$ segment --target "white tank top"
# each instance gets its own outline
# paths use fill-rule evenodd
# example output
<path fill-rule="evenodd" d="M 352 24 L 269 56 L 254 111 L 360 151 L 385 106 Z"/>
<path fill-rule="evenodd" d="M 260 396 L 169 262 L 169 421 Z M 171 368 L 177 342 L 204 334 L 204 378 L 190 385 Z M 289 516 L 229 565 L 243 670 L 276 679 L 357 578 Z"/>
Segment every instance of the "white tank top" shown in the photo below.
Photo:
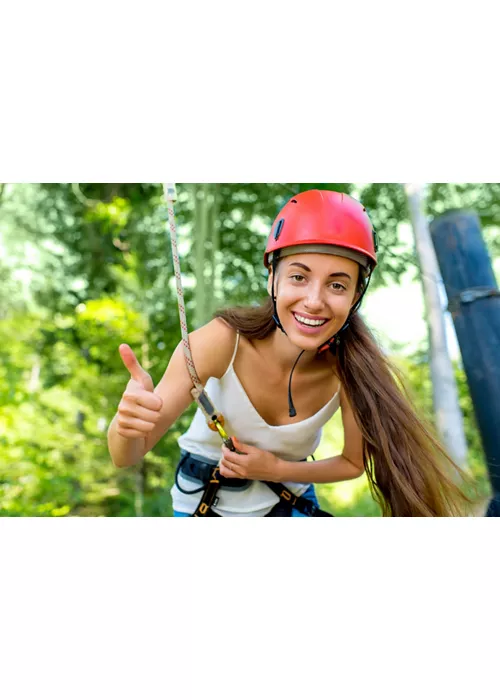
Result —
<path fill-rule="evenodd" d="M 235 435 L 242 442 L 270 452 L 287 461 L 300 461 L 313 454 L 320 442 L 322 428 L 340 406 L 340 390 L 316 414 L 302 421 L 292 424 L 273 426 L 266 423 L 253 406 L 235 372 L 233 366 L 239 343 L 238 333 L 234 351 L 230 364 L 222 378 L 209 378 L 206 384 L 206 391 L 218 409 L 225 417 L 225 430 L 230 435 Z M 213 510 L 221 516 L 265 516 L 280 499 L 264 484 L 258 481 L 250 481 L 247 486 L 237 490 L 220 488 L 217 495 L 219 500 Z M 209 429 L 203 414 L 199 407 L 189 428 L 178 440 L 179 447 L 217 465 L 221 457 L 221 439 L 218 433 Z M 174 510 L 186 513 L 193 513 L 200 502 L 202 492 L 193 495 L 183 494 L 174 483 L 171 492 Z M 311 484 L 283 482 L 287 487 L 297 495 L 304 493 Z M 179 472 L 179 485 L 186 490 L 192 490 L 201 484 L 187 479 Z"/>

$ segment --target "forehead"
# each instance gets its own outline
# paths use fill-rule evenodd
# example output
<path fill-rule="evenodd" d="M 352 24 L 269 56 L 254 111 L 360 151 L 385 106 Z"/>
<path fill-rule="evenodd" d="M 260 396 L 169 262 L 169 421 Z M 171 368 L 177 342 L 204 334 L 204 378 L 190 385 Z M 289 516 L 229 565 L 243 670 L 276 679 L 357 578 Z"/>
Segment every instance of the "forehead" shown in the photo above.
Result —
<path fill-rule="evenodd" d="M 299 263 L 306 266 L 313 272 L 320 274 L 330 274 L 334 272 L 345 272 L 354 277 L 358 274 L 359 265 L 354 261 L 347 258 L 335 255 L 319 253 L 300 253 L 295 255 L 291 255 L 283 258 L 280 262 L 283 267 L 287 267 L 295 263 Z"/>

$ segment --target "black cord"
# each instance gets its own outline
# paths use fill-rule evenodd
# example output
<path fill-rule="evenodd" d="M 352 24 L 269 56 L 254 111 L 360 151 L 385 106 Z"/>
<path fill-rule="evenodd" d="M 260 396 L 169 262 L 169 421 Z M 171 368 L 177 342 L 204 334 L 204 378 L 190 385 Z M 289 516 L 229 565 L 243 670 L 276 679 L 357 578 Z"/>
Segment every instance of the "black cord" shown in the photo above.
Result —
<path fill-rule="evenodd" d="M 306 350 L 302 350 L 298 356 L 292 368 L 290 375 L 288 389 L 289 416 L 290 417 L 294 417 L 297 415 L 296 410 L 293 403 L 291 391 L 291 386 L 292 376 L 295 368 L 300 358 L 305 351 Z"/>

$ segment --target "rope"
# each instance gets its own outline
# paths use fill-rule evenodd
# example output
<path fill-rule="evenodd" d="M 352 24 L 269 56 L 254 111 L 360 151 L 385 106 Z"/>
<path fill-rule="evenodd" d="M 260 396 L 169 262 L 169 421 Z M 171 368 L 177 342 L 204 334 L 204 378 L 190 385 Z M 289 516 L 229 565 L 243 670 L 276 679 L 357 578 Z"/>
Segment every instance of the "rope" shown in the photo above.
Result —
<path fill-rule="evenodd" d="M 191 353 L 189 341 L 182 283 L 180 266 L 177 243 L 177 235 L 174 210 L 174 203 L 176 200 L 176 194 L 175 183 L 163 184 L 165 197 L 167 204 L 168 220 L 173 261 L 176 283 L 179 314 L 183 346 L 184 353 L 188 370 L 196 390 L 201 393 L 205 390 L 197 374 Z"/>
<path fill-rule="evenodd" d="M 224 443 L 230 450 L 235 450 L 231 439 L 224 430 L 224 416 L 218 412 L 204 388 L 196 371 L 190 347 L 185 308 L 180 266 L 177 244 L 177 235 L 174 210 L 174 203 L 177 199 L 175 183 L 163 184 L 164 196 L 167 203 L 168 221 L 177 292 L 178 305 L 183 347 L 187 367 L 194 386 L 191 393 L 205 416 L 208 425 L 210 429 L 218 432 Z"/>

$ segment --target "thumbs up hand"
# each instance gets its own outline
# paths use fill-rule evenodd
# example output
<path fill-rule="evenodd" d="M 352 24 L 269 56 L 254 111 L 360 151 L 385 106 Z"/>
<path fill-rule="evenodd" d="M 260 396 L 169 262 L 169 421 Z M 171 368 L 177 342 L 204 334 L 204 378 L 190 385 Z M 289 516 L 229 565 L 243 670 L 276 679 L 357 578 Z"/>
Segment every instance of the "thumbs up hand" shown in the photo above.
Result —
<path fill-rule="evenodd" d="M 123 437 L 131 439 L 136 438 L 146 438 L 158 422 L 160 418 L 160 413 L 163 403 L 161 398 L 154 393 L 154 385 L 150 375 L 143 369 L 131 348 L 125 344 L 121 344 L 119 350 L 122 360 L 130 374 L 130 378 L 119 404 L 117 414 L 117 432 Z"/>

